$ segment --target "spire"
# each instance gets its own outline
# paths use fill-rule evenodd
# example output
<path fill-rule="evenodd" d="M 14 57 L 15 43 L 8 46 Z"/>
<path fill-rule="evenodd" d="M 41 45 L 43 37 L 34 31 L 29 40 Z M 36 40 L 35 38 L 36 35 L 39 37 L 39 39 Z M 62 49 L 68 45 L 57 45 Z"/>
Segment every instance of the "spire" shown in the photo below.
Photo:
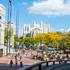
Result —
<path fill-rule="evenodd" d="M 41 19 L 41 27 L 43 25 L 43 21 Z"/>
<path fill-rule="evenodd" d="M 36 26 L 36 21 L 34 21 L 34 26 Z"/>

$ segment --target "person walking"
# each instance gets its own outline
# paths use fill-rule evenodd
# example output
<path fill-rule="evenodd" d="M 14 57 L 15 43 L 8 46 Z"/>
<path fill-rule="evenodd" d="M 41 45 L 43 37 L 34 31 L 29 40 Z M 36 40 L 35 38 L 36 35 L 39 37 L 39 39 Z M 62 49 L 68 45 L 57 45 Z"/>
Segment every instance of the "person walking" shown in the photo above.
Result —
<path fill-rule="evenodd" d="M 13 64 L 13 61 L 11 59 L 10 62 L 11 68 Z"/>
<path fill-rule="evenodd" d="M 15 63 L 17 67 L 17 53 L 15 56 Z"/>
<path fill-rule="evenodd" d="M 22 60 L 22 56 L 20 56 L 20 62 Z"/>
<path fill-rule="evenodd" d="M 20 67 L 23 67 L 23 64 L 21 60 L 20 63 Z"/>

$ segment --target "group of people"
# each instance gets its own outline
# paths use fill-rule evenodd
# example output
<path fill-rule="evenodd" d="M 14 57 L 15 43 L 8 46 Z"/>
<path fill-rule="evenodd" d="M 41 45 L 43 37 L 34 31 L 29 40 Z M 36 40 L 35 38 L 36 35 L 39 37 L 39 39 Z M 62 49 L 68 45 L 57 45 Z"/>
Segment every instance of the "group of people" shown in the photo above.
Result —
<path fill-rule="evenodd" d="M 21 60 L 22 60 L 22 55 L 21 57 L 19 52 L 18 54 L 17 54 L 14 56 L 15 60 L 15 65 L 18 66 L 18 60 L 19 62 L 18 58 L 19 56 L 20 62 L 20 67 L 23 67 L 23 64 Z M 10 61 L 10 65 L 12 66 L 14 64 L 12 58 Z"/>

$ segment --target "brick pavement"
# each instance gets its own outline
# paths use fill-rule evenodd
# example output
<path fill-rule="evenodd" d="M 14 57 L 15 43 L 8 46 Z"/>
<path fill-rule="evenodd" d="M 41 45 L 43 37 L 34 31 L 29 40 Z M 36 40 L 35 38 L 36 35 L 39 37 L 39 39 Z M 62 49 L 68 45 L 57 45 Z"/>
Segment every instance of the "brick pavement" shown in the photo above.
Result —
<path fill-rule="evenodd" d="M 6 56 L 0 57 L 0 70 L 16 70 L 16 69 L 21 67 L 19 65 L 20 61 L 21 60 L 18 60 L 18 66 L 16 68 L 15 64 L 15 60 L 13 56 L 13 59 L 11 55 L 10 56 Z M 22 61 L 24 66 L 29 65 L 31 65 L 35 63 L 39 62 L 39 60 L 32 59 L 27 56 L 23 55 L 22 59 L 21 62 Z M 14 66 L 12 67 L 8 64 L 10 64 L 10 60 L 12 59 L 14 63 Z"/>
<path fill-rule="evenodd" d="M 9 64 L 10 58 L 7 56 L 3 56 L 5 57 L 0 57 L 0 63 Z"/>

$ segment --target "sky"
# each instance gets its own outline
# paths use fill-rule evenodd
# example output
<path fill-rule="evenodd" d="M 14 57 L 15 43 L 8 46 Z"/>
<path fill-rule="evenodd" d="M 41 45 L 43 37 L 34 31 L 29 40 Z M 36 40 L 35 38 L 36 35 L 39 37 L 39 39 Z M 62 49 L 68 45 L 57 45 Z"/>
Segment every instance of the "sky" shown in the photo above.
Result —
<path fill-rule="evenodd" d="M 16 23 L 16 11 L 20 12 L 19 13 L 19 35 L 22 36 L 23 32 L 23 25 L 26 24 L 33 24 L 34 20 L 35 21 L 38 23 L 40 23 L 42 21 L 46 24 L 50 24 L 51 30 L 52 31 L 60 31 L 64 32 L 69 30 L 70 28 L 70 0 L 12 0 L 12 20 L 14 24 L 14 27 Z M 0 3 L 4 5 L 6 8 L 6 23 L 8 20 L 7 21 L 8 15 L 8 0 L 0 0 Z M 14 28 L 15 30 L 15 26 Z"/>

